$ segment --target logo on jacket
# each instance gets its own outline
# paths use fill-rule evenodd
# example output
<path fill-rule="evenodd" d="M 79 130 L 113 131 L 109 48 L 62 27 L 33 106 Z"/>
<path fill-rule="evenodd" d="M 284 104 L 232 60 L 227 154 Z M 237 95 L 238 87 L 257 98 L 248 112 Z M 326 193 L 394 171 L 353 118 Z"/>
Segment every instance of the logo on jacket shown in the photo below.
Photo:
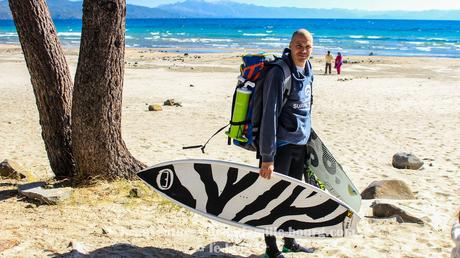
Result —
<path fill-rule="evenodd" d="M 306 86 L 305 89 L 305 94 L 308 100 L 309 98 L 310 100 L 311 94 L 311 84 L 310 84 Z"/>
<path fill-rule="evenodd" d="M 291 106 L 295 109 L 304 109 L 309 108 L 310 104 L 309 102 L 304 102 L 306 103 L 298 103 L 300 104 L 296 103 Z"/>

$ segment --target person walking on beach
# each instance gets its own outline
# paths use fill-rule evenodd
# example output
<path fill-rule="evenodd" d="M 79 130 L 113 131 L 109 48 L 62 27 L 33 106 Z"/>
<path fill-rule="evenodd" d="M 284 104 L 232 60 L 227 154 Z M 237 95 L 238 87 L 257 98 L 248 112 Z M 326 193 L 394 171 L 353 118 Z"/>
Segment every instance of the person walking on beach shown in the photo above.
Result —
<path fill-rule="evenodd" d="M 340 76 L 341 71 L 341 67 L 343 63 L 342 58 L 342 56 L 340 52 L 339 51 L 335 60 L 335 66 L 334 66 L 336 69 L 337 70 L 337 74 L 339 74 Z"/>
<path fill-rule="evenodd" d="M 313 71 L 309 60 L 313 47 L 313 37 L 306 29 L 299 29 L 293 33 L 289 47 L 283 51 L 283 60 L 290 66 L 292 87 L 286 103 L 283 107 L 283 89 L 284 77 L 283 70 L 279 67 L 273 67 L 268 73 L 264 83 L 263 108 L 259 141 L 260 167 L 260 176 L 266 179 L 270 179 L 274 171 L 301 180 L 304 170 L 304 164 L 306 153 L 306 145 L 310 135 L 311 127 L 311 110 Z M 265 239 L 266 247 L 265 258 L 284 258 L 283 254 L 278 249 L 275 236 L 266 234 Z M 306 248 L 300 245 L 292 238 L 284 238 L 283 252 L 301 252 L 310 253 L 314 252 L 314 248 Z"/>
<path fill-rule="evenodd" d="M 452 226 L 451 235 L 453 242 L 454 240 L 455 246 L 451 252 L 451 258 L 460 258 L 460 210 L 458 213 L 458 219 L 456 223 Z"/>
<path fill-rule="evenodd" d="M 331 74 L 331 69 L 332 65 L 333 57 L 330 52 L 331 51 L 328 51 L 325 57 L 325 71 L 324 75 L 325 73 L 326 75 L 329 68 L 329 74 Z"/>

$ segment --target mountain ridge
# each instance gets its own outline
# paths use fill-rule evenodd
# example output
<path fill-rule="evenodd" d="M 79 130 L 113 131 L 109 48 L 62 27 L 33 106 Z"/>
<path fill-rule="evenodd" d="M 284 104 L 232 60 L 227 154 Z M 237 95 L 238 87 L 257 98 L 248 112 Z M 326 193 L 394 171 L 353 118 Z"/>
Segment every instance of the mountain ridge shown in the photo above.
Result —
<path fill-rule="evenodd" d="M 353 9 L 329 8 L 331 9 L 307 8 L 285 7 L 272 7 L 258 6 L 253 4 L 239 3 L 229 1 L 209 2 L 202 0 L 186 0 L 186 1 L 169 4 L 161 5 L 154 8 L 129 4 L 127 6 L 127 19 L 158 18 L 318 18 L 341 19 L 409 19 L 432 20 L 460 20 L 460 10 L 438 10 L 416 11 L 404 11 L 400 10 L 390 11 L 368 11 Z M 82 1 L 56 0 L 48 0 L 47 3 L 53 19 L 81 19 L 82 15 Z M 0 20 L 10 20 L 12 19 L 7 0 L 0 0 Z"/>

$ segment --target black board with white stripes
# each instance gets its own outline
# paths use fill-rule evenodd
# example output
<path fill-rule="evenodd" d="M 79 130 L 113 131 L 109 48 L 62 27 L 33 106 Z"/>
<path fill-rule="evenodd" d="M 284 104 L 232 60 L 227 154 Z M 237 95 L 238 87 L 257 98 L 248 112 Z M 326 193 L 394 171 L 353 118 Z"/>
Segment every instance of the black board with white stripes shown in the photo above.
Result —
<path fill-rule="evenodd" d="M 269 180 L 259 177 L 259 168 L 236 163 L 213 160 L 193 160 L 189 159 L 165 162 L 138 172 L 138 176 L 146 183 L 165 197 L 182 206 L 209 218 L 232 225 L 266 233 L 284 236 L 307 237 L 341 237 L 353 234 L 356 230 L 356 226 L 360 218 L 352 209 L 335 197 L 315 187 L 298 180 L 277 173 Z"/>

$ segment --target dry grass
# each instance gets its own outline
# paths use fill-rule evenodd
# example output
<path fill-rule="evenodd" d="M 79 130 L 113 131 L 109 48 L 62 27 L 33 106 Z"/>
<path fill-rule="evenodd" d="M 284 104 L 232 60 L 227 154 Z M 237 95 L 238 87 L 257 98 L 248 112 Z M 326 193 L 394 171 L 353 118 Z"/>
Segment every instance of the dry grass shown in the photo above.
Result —
<path fill-rule="evenodd" d="M 117 180 L 112 182 L 102 181 L 98 181 L 94 182 L 89 186 L 74 188 L 71 198 L 59 204 L 63 209 L 67 206 L 77 206 L 82 205 L 97 206 L 103 204 L 113 204 L 111 203 L 121 204 L 127 209 L 132 210 L 141 205 L 152 205 L 160 211 L 167 212 L 171 212 L 183 209 L 179 206 L 161 196 L 154 190 L 148 186 L 141 180 L 134 180 L 130 181 L 126 180 Z M 137 189 L 138 196 L 130 196 L 131 189 Z"/>

